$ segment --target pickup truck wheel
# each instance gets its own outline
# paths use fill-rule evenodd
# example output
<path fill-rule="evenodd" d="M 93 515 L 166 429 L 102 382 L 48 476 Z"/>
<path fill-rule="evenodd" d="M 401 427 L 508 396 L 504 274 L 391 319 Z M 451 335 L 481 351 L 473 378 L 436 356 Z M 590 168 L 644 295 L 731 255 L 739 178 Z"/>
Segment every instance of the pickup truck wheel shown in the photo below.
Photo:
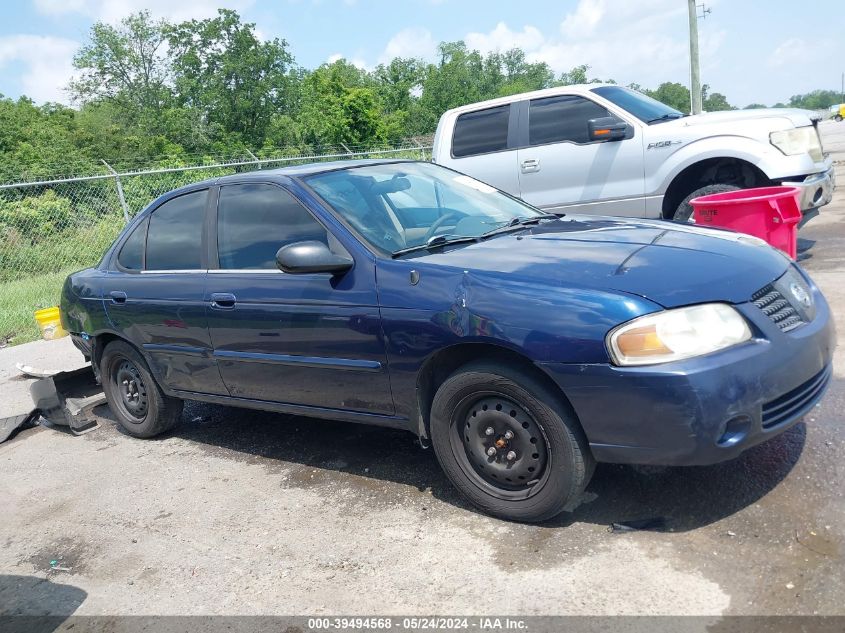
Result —
<path fill-rule="evenodd" d="M 132 436 L 140 438 L 151 438 L 172 428 L 180 419 L 183 406 L 182 400 L 166 396 L 156 382 L 142 356 L 130 345 L 122 341 L 114 341 L 105 348 L 102 355 L 100 366 L 104 391 L 110 408 L 125 431 Z"/>
<path fill-rule="evenodd" d="M 712 184 L 697 189 L 688 195 L 678 206 L 672 218 L 673 221 L 685 223 L 694 223 L 693 209 L 690 204 L 690 200 L 701 196 L 738 190 L 741 188 L 734 185 L 724 184 Z"/>
<path fill-rule="evenodd" d="M 487 362 L 468 365 L 451 375 L 439 388 L 434 399 L 431 416 L 431 437 L 437 458 L 449 479 L 473 504 L 486 513 L 508 520 L 535 522 L 554 517 L 579 496 L 587 484 L 594 468 L 594 463 L 581 428 L 563 402 L 540 382 L 498 363 Z"/>

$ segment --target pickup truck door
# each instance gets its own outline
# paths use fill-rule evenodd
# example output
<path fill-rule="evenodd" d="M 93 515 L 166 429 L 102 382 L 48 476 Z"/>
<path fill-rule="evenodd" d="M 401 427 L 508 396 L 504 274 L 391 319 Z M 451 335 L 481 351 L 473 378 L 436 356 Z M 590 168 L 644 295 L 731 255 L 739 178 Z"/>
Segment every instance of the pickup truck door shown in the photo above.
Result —
<path fill-rule="evenodd" d="M 288 243 L 317 240 L 337 249 L 338 241 L 294 196 L 277 184 L 253 182 L 220 186 L 210 258 L 211 262 L 206 285 L 207 316 L 215 356 L 226 388 L 233 397 L 326 409 L 391 415 L 394 411 L 376 289 L 374 263 L 359 255 L 352 270 L 335 277 L 328 273 L 288 274 L 276 269 L 275 252 Z"/>
<path fill-rule="evenodd" d="M 588 120 L 616 115 L 594 101 L 579 95 L 560 95 L 520 102 L 520 148 L 518 152 L 520 196 L 529 203 L 552 212 L 584 213 L 640 217 L 645 216 L 643 136 L 638 126 L 632 126 L 628 138 L 616 141 L 589 141 Z"/>

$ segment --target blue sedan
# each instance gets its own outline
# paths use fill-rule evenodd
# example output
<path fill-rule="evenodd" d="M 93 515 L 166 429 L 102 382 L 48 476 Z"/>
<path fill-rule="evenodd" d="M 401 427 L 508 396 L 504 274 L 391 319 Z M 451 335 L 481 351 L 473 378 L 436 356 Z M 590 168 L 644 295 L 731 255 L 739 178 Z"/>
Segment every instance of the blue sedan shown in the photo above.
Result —
<path fill-rule="evenodd" d="M 708 464 L 725 460 L 788 429 L 819 401 L 830 380 L 834 330 L 827 302 L 805 272 L 785 256 L 753 237 L 662 222 L 549 215 L 468 176 L 435 165 L 408 161 L 359 161 L 317 164 L 234 175 L 191 185 L 160 197 L 129 224 L 98 265 L 69 276 L 62 291 L 62 322 L 101 379 L 111 408 L 127 434 L 147 438 L 176 425 L 185 399 L 407 429 L 432 447 L 451 482 L 482 511 L 512 520 L 541 521 L 560 513 L 587 485 L 596 462 L 677 465 Z"/>

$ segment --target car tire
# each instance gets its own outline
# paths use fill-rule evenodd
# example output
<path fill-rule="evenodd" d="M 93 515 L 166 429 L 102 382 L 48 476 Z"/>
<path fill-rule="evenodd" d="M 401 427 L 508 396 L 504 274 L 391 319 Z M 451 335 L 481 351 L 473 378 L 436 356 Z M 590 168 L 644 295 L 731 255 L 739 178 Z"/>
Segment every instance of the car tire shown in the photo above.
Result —
<path fill-rule="evenodd" d="M 694 223 L 692 204 L 689 203 L 693 199 L 702 196 L 739 190 L 741 188 L 734 185 L 724 184 L 712 184 L 697 189 L 688 195 L 677 207 L 671 220 L 682 223 Z"/>
<path fill-rule="evenodd" d="M 174 427 L 180 419 L 183 407 L 183 400 L 165 395 L 152 375 L 144 359 L 134 347 L 123 341 L 115 341 L 108 344 L 103 351 L 100 365 L 103 387 L 110 408 L 120 424 L 129 435 L 139 438 L 152 438 Z"/>
<path fill-rule="evenodd" d="M 841 122 L 843 119 L 842 115 L 837 115 L 833 118 L 838 122 Z"/>
<path fill-rule="evenodd" d="M 556 516 L 580 496 L 592 475 L 595 464 L 583 432 L 568 404 L 540 381 L 500 363 L 478 362 L 461 368 L 444 381 L 435 394 L 431 414 L 431 435 L 434 451 L 446 475 L 461 493 L 483 512 L 503 519 L 526 522 L 539 522 Z"/>

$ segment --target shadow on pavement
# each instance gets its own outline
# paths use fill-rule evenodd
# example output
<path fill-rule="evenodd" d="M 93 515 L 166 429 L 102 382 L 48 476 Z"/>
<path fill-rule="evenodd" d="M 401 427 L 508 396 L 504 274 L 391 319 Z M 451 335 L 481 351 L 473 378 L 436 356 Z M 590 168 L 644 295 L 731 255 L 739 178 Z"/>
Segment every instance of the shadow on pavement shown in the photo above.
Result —
<path fill-rule="evenodd" d="M 224 458 L 242 459 L 272 467 L 275 461 L 279 467 L 299 466 L 326 471 L 329 478 L 351 486 L 360 485 L 361 478 L 398 483 L 422 491 L 428 490 L 440 500 L 469 511 L 475 511 L 452 486 L 441 471 L 432 450 L 422 450 L 411 433 L 350 423 L 318 420 L 197 403 L 187 403 L 182 423 L 170 434 L 195 442 L 211 453 Z M 802 423 L 769 441 L 752 448 L 730 462 L 704 467 L 635 467 L 600 463 L 587 490 L 589 501 L 549 522 L 546 527 L 564 526 L 581 522 L 605 525 L 636 519 L 665 517 L 667 530 L 686 531 L 710 524 L 735 513 L 761 499 L 787 476 L 801 456 L 806 441 L 806 427 Z M 305 477 L 302 485 L 311 485 Z"/>
<path fill-rule="evenodd" d="M 48 633 L 57 629 L 67 618 L 73 614 L 87 597 L 87 593 L 81 589 L 71 585 L 54 583 L 47 579 L 30 576 L 0 574 L 0 630 L 6 633 Z"/>

